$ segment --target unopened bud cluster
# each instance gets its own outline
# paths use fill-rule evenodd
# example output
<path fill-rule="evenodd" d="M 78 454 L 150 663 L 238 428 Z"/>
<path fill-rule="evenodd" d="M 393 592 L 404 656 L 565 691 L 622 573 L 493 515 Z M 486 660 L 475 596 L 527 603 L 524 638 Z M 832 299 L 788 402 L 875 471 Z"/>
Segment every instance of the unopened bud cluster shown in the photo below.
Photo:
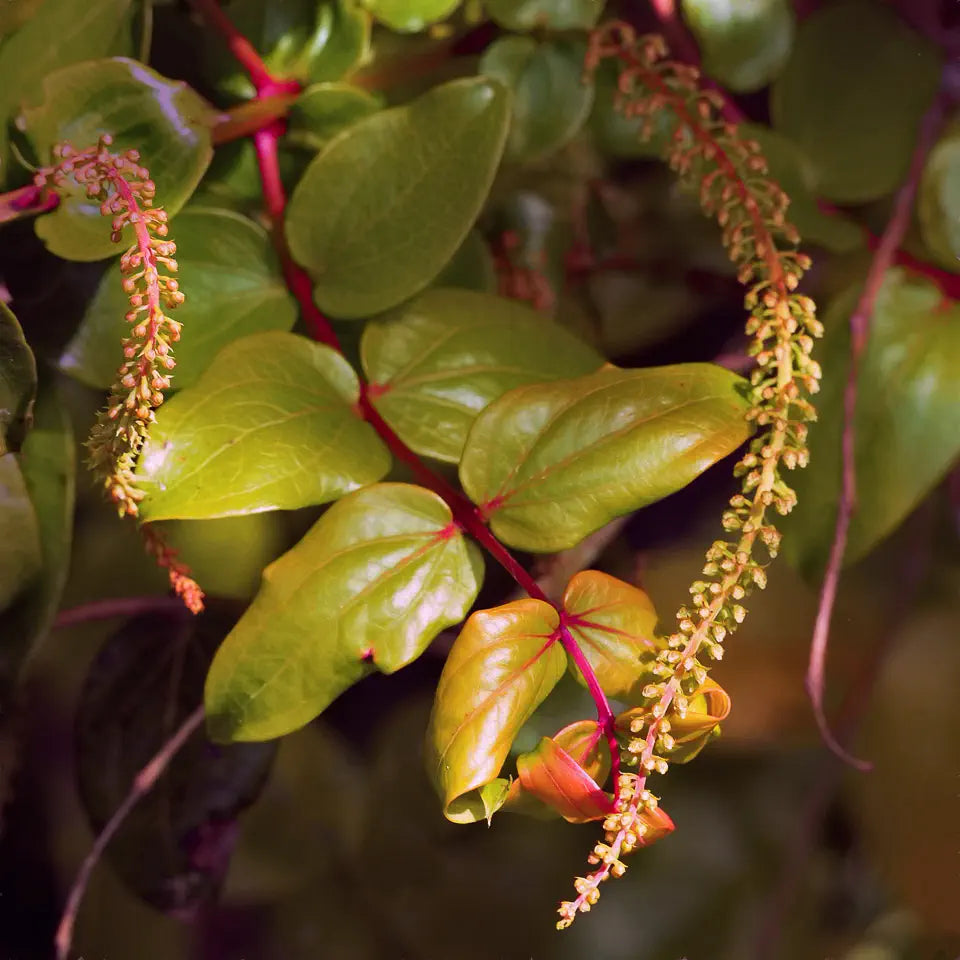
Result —
<path fill-rule="evenodd" d="M 666 47 L 660 37 L 636 37 L 631 27 L 616 22 L 594 33 L 586 65 L 592 71 L 606 56 L 620 61 L 619 108 L 628 116 L 643 117 L 647 137 L 659 112 L 666 111 L 677 121 L 664 157 L 683 183 L 697 192 L 704 212 L 720 224 L 723 242 L 738 270 L 738 278 L 746 287 L 747 329 L 756 366 L 751 378 L 749 418 L 758 431 L 735 471 L 742 482 L 741 492 L 732 497 L 721 521 L 725 530 L 736 537 L 711 544 L 701 576 L 690 588 L 691 602 L 677 610 L 677 631 L 668 638 L 651 668 L 652 678 L 642 691 L 646 715 L 633 721 L 622 763 L 638 769 L 637 786 L 626 813 L 637 817 L 644 808 L 644 784 L 650 773 L 666 774 L 675 745 L 670 722 L 686 718 L 689 698 L 703 685 L 711 661 L 722 659 L 724 641 L 746 617 L 744 602 L 753 589 L 766 586 L 765 562 L 755 556 L 757 541 L 765 548 L 767 562 L 778 554 L 780 534 L 768 518 L 769 508 L 784 516 L 795 506 L 796 495 L 781 473 L 808 464 L 807 423 L 816 416 L 808 397 L 819 389 L 820 367 L 811 357 L 814 341 L 823 334 L 811 299 L 795 292 L 809 259 L 794 248 L 799 238 L 786 217 L 788 198 L 771 179 L 757 144 L 738 138 L 736 127 L 719 118 L 722 99 L 715 92 L 699 90 L 696 69 L 666 60 Z M 576 900 L 561 906 L 561 928 L 596 901 L 599 884 L 613 869 L 604 859 Z M 616 852 L 627 852 L 622 840 Z"/>
<path fill-rule="evenodd" d="M 122 341 L 123 361 L 116 374 L 106 408 L 101 413 L 88 441 L 91 465 L 121 514 L 136 515 L 144 493 L 137 488 L 134 475 L 137 458 L 169 384 L 175 363 L 170 346 L 180 338 L 181 325 L 166 315 L 185 301 L 174 276 L 177 270 L 175 242 L 168 239 L 167 215 L 163 209 L 153 207 L 155 186 L 135 149 L 119 153 L 111 151 L 111 137 L 103 135 L 96 146 L 79 152 L 66 143 L 53 150 L 58 163 L 36 175 L 37 186 L 51 186 L 60 191 L 81 190 L 87 199 L 98 202 L 103 215 L 111 218 L 112 240 L 120 243 L 126 228 L 132 228 L 135 240 L 120 258 L 122 286 L 131 306 L 125 317 L 131 326 L 130 335 Z"/>

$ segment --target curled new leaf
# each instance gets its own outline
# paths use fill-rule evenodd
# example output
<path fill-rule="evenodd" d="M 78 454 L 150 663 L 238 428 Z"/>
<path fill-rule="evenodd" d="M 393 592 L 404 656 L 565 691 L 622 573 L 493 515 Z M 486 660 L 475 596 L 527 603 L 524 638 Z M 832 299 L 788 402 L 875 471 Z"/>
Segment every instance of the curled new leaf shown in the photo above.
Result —
<path fill-rule="evenodd" d="M 207 679 L 205 698 L 209 729 L 218 740 L 260 740 L 280 736 L 304 725 L 324 710 L 342 692 L 373 670 L 391 674 L 418 657 L 440 630 L 461 620 L 475 599 L 482 577 L 482 561 L 451 521 L 450 510 L 435 493 L 407 484 L 376 484 L 344 498 L 327 511 L 297 546 L 266 568 L 260 593 L 219 649 Z"/>
<path fill-rule="evenodd" d="M 138 463 L 137 482 L 147 494 L 139 509 L 144 519 L 202 519 L 324 503 L 381 478 L 391 466 L 385 445 L 353 409 L 360 393 L 356 375 L 345 359 L 330 348 L 289 333 L 269 332 L 241 338 L 222 350 L 194 387 L 182 391 L 160 409 Z"/>
<path fill-rule="evenodd" d="M 488 519 L 496 535 L 513 547 L 540 553 L 568 549 L 613 518 L 660 499 L 685 486 L 708 467 L 737 448 L 749 435 L 741 378 L 715 365 L 698 363 L 626 371 L 610 366 L 580 378 L 516 388 L 487 407 L 469 433 L 460 468 L 462 486 Z"/>
<path fill-rule="evenodd" d="M 603 690 L 610 696 L 629 699 L 639 680 L 645 682 L 657 652 L 662 645 L 653 637 L 657 617 L 656 612 L 647 594 L 633 586 L 599 571 L 589 570 L 576 574 L 567 586 L 563 599 L 565 622 L 590 663 Z"/>
<path fill-rule="evenodd" d="M 516 386 L 580 375 L 597 369 L 603 360 L 594 350 L 528 306 L 502 297 L 461 289 L 431 289 L 384 318 L 366 324 L 361 345 L 363 365 L 372 385 L 371 394 L 375 407 L 415 452 L 457 463 L 471 424 L 488 404 Z"/>
<path fill-rule="evenodd" d="M 488 816 L 489 801 L 485 804 L 483 790 L 496 780 L 516 734 L 560 679 L 566 666 L 566 655 L 557 640 L 558 617 L 553 608 L 543 601 L 528 598 L 472 614 L 450 651 L 438 686 L 427 738 L 427 764 L 443 800 L 445 817 L 455 822 L 472 822 Z"/>

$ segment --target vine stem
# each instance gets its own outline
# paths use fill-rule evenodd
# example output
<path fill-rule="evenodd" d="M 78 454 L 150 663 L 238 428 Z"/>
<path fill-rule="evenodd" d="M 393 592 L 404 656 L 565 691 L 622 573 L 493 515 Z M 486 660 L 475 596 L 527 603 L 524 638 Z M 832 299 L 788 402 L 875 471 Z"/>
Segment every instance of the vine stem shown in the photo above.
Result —
<path fill-rule="evenodd" d="M 133 617 L 138 615 L 160 613 L 174 615 L 187 612 L 181 599 L 175 596 L 163 595 L 150 595 L 130 597 L 110 598 L 99 600 L 62 610 L 57 615 L 52 626 L 53 629 L 62 629 L 86 623 L 108 619 Z"/>
<path fill-rule="evenodd" d="M 189 739 L 200 727 L 204 718 L 204 710 L 202 705 L 194 710 L 173 735 L 135 777 L 129 793 L 96 838 L 71 887 L 55 938 L 56 960 L 68 960 L 76 918 L 91 875 L 111 840 L 136 804 L 151 791 L 174 757 Z"/>
<path fill-rule="evenodd" d="M 446 502 L 458 526 L 473 537 L 514 579 L 531 597 L 550 604 L 562 619 L 556 637 L 580 671 L 595 703 L 599 723 L 606 736 L 616 763 L 619 758 L 614 729 L 614 717 L 606 697 L 586 656 L 562 622 L 563 609 L 547 597 L 534 578 L 488 528 L 479 510 L 447 480 L 433 471 L 403 441 L 377 411 L 371 400 L 368 386 L 362 379 L 357 411 L 376 431 L 397 459 L 409 466 L 419 481 L 434 491 Z M 266 211 L 287 285 L 297 300 L 312 337 L 340 352 L 338 339 L 330 321 L 317 307 L 313 298 L 313 283 L 305 270 L 294 262 L 285 240 L 283 226 L 287 200 L 279 170 L 279 138 L 284 129 L 283 121 L 277 120 L 253 133 Z M 195 5 L 211 26 L 221 34 L 257 89 L 256 100 L 290 89 L 292 83 L 274 78 L 252 46 L 236 29 L 214 0 L 194 0 Z"/>
<path fill-rule="evenodd" d="M 825 669 L 830 627 L 851 520 L 856 507 L 856 428 L 855 423 L 858 383 L 861 361 L 869 339 L 871 322 L 877 298 L 887 271 L 895 262 L 898 249 L 908 228 L 916 194 L 926 158 L 936 139 L 946 117 L 947 95 L 941 92 L 923 118 L 908 174 L 896 197 L 892 215 L 878 243 L 858 302 L 849 320 L 851 345 L 843 405 L 844 419 L 842 438 L 842 484 L 833 538 L 821 590 L 812 638 L 806 680 L 806 686 L 818 727 L 825 742 L 836 755 L 862 772 L 871 769 L 871 764 L 853 757 L 838 741 L 831 729 L 824 710 Z"/>

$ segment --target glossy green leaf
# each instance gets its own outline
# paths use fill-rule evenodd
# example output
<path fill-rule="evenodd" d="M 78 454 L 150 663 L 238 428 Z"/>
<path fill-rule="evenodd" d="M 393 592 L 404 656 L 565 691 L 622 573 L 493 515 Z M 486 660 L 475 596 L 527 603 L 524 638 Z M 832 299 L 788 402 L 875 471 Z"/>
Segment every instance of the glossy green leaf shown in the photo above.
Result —
<path fill-rule="evenodd" d="M 287 235 L 293 255 L 316 279 L 315 299 L 321 308 L 337 317 L 361 317 L 387 309 L 421 290 L 436 276 L 461 244 L 486 198 L 502 152 L 509 116 L 508 95 L 500 86 L 482 78 L 469 78 L 435 87 L 412 103 L 372 115 L 340 134 L 311 163 L 292 196 L 287 215 Z"/>
<path fill-rule="evenodd" d="M 590 29 L 596 25 L 603 11 L 605 0 L 486 0 L 485 6 L 488 13 L 498 24 L 509 29 L 523 31 L 544 28 L 555 30 Z"/>
<path fill-rule="evenodd" d="M 828 199 L 846 203 L 868 202 L 894 190 L 906 174 L 922 115 L 937 93 L 941 69 L 940 57 L 934 45 L 913 31 L 891 8 L 866 0 L 845 0 L 821 7 L 801 23 L 790 59 L 772 88 L 771 111 L 775 127 L 792 139 L 809 159 L 816 176 L 815 192 Z"/>
<path fill-rule="evenodd" d="M 304 725 L 324 710 L 340 693 L 374 670 L 390 674 L 416 659 L 440 630 L 462 620 L 480 588 L 483 560 L 452 523 L 449 510 L 436 494 L 422 488 L 403 484 L 378 484 L 352 494 L 330 508 L 297 546 L 266 568 L 260 593 L 218 652 L 208 677 L 205 698 L 210 732 L 217 740 L 259 740 L 280 736 Z"/>
<path fill-rule="evenodd" d="M 497 278 L 495 264 L 489 247 L 482 235 L 476 230 L 471 230 L 449 262 L 433 280 L 433 285 L 437 287 L 453 287 L 493 294 L 497 288 Z"/>
<path fill-rule="evenodd" d="M 195 618 L 178 609 L 165 614 L 151 613 L 129 620 L 106 641 L 91 665 L 79 697 L 75 723 L 75 754 L 79 795 L 95 833 L 100 831 L 124 800 L 136 776 L 196 708 L 201 699 L 205 674 L 217 645 L 236 617 L 231 608 L 211 602 L 202 616 Z M 105 855 L 124 882 L 139 896 L 158 909 L 183 916 L 217 895 L 222 885 L 237 835 L 237 816 L 257 798 L 266 781 L 276 749 L 274 744 L 213 745 L 199 729 L 177 750 L 164 774 L 122 822 Z"/>
<path fill-rule="evenodd" d="M 662 645 L 655 636 L 656 612 L 647 594 L 632 585 L 596 570 L 587 570 L 576 574 L 570 581 L 563 596 L 563 606 L 569 617 L 567 623 L 574 638 L 585 654 L 605 693 L 619 699 L 634 699 L 638 693 L 637 687 L 647 683 L 653 660 Z M 583 682 L 578 670 L 574 674 Z"/>
<path fill-rule="evenodd" d="M 241 337 L 267 330 L 290 330 L 296 319 L 297 307 L 287 290 L 270 239 L 261 226 L 231 211 L 192 206 L 180 212 L 170 225 L 170 237 L 177 242 L 178 279 L 187 299 L 177 311 L 176 319 L 184 324 L 180 340 L 173 349 L 177 365 L 171 382 L 176 389 L 194 385 L 220 349 Z M 130 330 L 123 314 L 130 308 L 121 287 L 118 269 L 107 269 L 80 325 L 58 361 L 63 370 L 90 386 L 106 388 L 113 382 L 119 359 L 119 343 Z"/>
<path fill-rule="evenodd" d="M 25 132 L 43 162 L 48 162 L 53 146 L 66 140 L 79 149 L 95 144 L 100 134 L 111 133 L 115 150 L 138 149 L 155 183 L 158 201 L 173 218 L 194 191 L 212 158 L 210 125 L 215 112 L 204 100 L 183 82 L 168 80 L 137 61 L 117 58 L 85 62 L 60 69 L 44 77 L 38 106 L 24 111 Z M 92 261 L 113 255 L 118 247 L 110 241 L 110 220 L 101 215 L 98 202 L 90 202 L 79 188 L 52 212 L 36 219 L 36 233 L 53 253 L 65 259 Z"/>
<path fill-rule="evenodd" d="M 584 77 L 585 42 L 556 39 L 540 42 L 526 36 L 507 36 L 498 40 L 487 49 L 480 62 L 479 72 L 500 82 L 511 91 L 511 123 L 505 153 L 508 159 L 521 161 L 540 158 L 554 151 L 572 138 L 586 122 L 593 100 L 593 83 Z"/>
<path fill-rule="evenodd" d="M 734 4 L 728 0 L 683 0 L 683 15 L 700 48 L 706 75 L 737 92 L 750 92 L 765 86 L 779 74 L 789 54 L 794 34 L 794 14 L 790 0 L 738 0 Z"/>
<path fill-rule="evenodd" d="M 568 822 L 581 823 L 604 818 L 613 811 L 613 800 L 579 764 L 572 756 L 549 737 L 544 737 L 533 752 L 522 754 L 517 761 L 519 779 L 524 791 L 554 809 Z"/>
<path fill-rule="evenodd" d="M 415 32 L 423 30 L 429 25 L 447 17 L 460 5 L 461 0 L 362 0 L 363 4 L 380 22 L 394 30 L 405 32 Z"/>
<path fill-rule="evenodd" d="M 944 267 L 955 272 L 960 271 L 960 124 L 954 124 L 940 139 L 929 154 L 923 173 L 918 196 L 917 213 L 924 242 L 935 259 Z"/>
<path fill-rule="evenodd" d="M 133 25 L 136 5 L 134 0 L 90 0 L 78 5 L 77 0 L 43 0 L 42 9 L 0 45 L 0 185 L 9 180 L 10 165 L 8 123 L 24 104 L 35 102 L 45 76 L 71 64 L 99 57 L 133 55 L 136 49 Z"/>
<path fill-rule="evenodd" d="M 36 362 L 17 319 L 4 302 L 0 301 L 0 455 L 19 448 L 29 428 L 37 385 Z"/>
<path fill-rule="evenodd" d="M 466 492 L 488 518 L 496 535 L 513 547 L 536 552 L 553 552 L 570 547 L 615 517 L 635 510 L 683 487 L 718 460 L 735 450 L 749 436 L 742 378 L 711 364 L 687 364 L 627 371 L 609 366 L 582 378 L 518 387 L 488 406 L 469 432 L 460 467 L 460 478 Z"/>
<path fill-rule="evenodd" d="M 474 822 L 487 814 L 479 791 L 498 776 L 516 734 L 555 685 L 566 668 L 566 655 L 556 638 L 558 618 L 554 609 L 542 601 L 528 598 L 474 613 L 463 627 L 448 656 L 437 690 L 427 738 L 427 765 L 443 800 L 445 817 L 455 822 Z"/>
<path fill-rule="evenodd" d="M 55 391 L 47 389 L 40 392 L 36 406 L 34 424 L 24 443 L 19 456 L 19 471 L 35 517 L 35 528 L 40 550 L 40 568 L 11 606 L 0 614 L 0 695 L 5 694 L 18 679 L 24 662 L 50 628 L 57 610 L 69 567 L 72 537 L 75 485 L 75 450 L 73 434 L 66 412 Z M 20 503 L 19 495 L 10 498 L 0 496 L 0 514 Z M 25 505 L 21 504 L 23 529 L 32 528 Z M 16 549 L 20 549 L 32 541 L 32 535 L 27 531 L 24 541 Z M 27 547 L 26 569 L 30 569 L 31 547 Z M 15 567 L 5 556 L 0 568 Z M 4 539 L 7 550 L 11 545 Z"/>
<path fill-rule="evenodd" d="M 359 65 L 368 55 L 370 42 L 370 17 L 356 0 L 234 0 L 224 5 L 225 12 L 241 34 L 253 44 L 274 76 L 281 79 L 294 79 L 304 84 L 339 80 Z M 207 29 L 203 36 L 205 64 L 217 90 L 243 99 L 253 97 L 256 91 L 249 77 L 232 56 L 219 36 Z"/>
<path fill-rule="evenodd" d="M 196 385 L 176 395 L 160 409 L 138 463 L 137 480 L 147 494 L 140 507 L 143 519 L 201 519 L 324 503 L 381 478 L 390 469 L 390 456 L 384 444 L 354 410 L 360 388 L 355 373 L 341 356 L 329 348 L 291 333 L 269 332 L 242 338 L 221 351 Z"/>
<path fill-rule="evenodd" d="M 0 542 L 2 546 L 0 556 L 0 610 L 5 610 L 30 581 L 40 572 L 42 560 L 38 521 L 23 478 L 17 456 L 11 453 L 0 456 Z"/>
<path fill-rule="evenodd" d="M 378 111 L 382 107 L 379 98 L 366 91 L 348 84 L 328 82 L 316 84 L 306 89 L 292 106 L 288 118 L 287 139 L 290 143 L 316 151 L 320 149 L 337 134 L 357 121 Z"/>
<path fill-rule="evenodd" d="M 892 532 L 939 481 L 960 453 L 960 418 L 957 414 L 960 377 L 960 307 L 943 304 L 939 289 L 931 283 L 895 269 L 888 272 L 875 304 L 867 346 L 861 362 L 855 423 L 857 506 L 851 521 L 845 558 L 850 563 L 861 557 Z M 818 356 L 824 371 L 823 388 L 817 399 L 818 423 L 810 430 L 810 467 L 792 480 L 798 496 L 798 507 L 783 523 L 785 554 L 805 571 L 813 573 L 824 564 L 833 536 L 841 479 L 841 437 L 843 426 L 843 396 L 849 353 L 849 318 L 862 291 L 859 282 L 837 299 L 823 317 L 827 335 Z"/>
<path fill-rule="evenodd" d="M 758 143 L 768 164 L 770 177 L 785 191 L 790 200 L 787 216 L 800 233 L 802 244 L 818 244 L 833 252 L 839 253 L 848 252 L 864 245 L 863 229 L 838 211 L 828 214 L 822 211 L 815 195 L 816 173 L 798 147 L 787 137 L 764 125 L 756 124 L 742 124 L 739 129 L 742 136 Z"/>
<path fill-rule="evenodd" d="M 468 431 L 479 413 L 492 401 L 516 386 L 578 375 L 599 368 L 603 359 L 592 349 L 526 305 L 494 295 L 451 289 L 430 289 L 389 316 L 367 323 L 361 344 L 363 368 L 371 385 L 375 406 L 406 443 L 419 453 L 451 462 L 458 462 Z"/>

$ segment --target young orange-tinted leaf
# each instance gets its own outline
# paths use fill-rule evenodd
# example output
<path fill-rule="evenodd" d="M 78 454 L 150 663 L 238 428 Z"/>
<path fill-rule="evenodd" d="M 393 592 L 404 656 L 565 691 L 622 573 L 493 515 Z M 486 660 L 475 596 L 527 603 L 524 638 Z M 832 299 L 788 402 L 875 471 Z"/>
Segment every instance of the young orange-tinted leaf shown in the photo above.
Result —
<path fill-rule="evenodd" d="M 563 607 L 568 617 L 565 622 L 587 657 L 604 691 L 611 696 L 629 699 L 639 680 L 646 684 L 648 671 L 659 646 L 653 631 L 658 616 L 649 597 L 642 590 L 599 571 L 589 570 L 579 573 L 571 579 L 564 594 Z M 582 680 L 578 671 L 574 674 Z"/>
<path fill-rule="evenodd" d="M 428 769 L 443 799 L 445 817 L 455 822 L 473 822 L 488 815 L 480 791 L 497 777 L 516 734 L 559 680 L 566 666 L 566 655 L 557 640 L 558 618 L 555 611 L 543 601 L 528 598 L 472 614 L 452 647 L 438 686 L 427 738 Z"/>
<path fill-rule="evenodd" d="M 326 512 L 298 545 L 265 569 L 259 594 L 217 653 L 207 679 L 205 697 L 210 732 L 219 740 L 258 740 L 281 736 L 309 722 L 351 685 L 375 670 L 391 674 L 418 657 L 440 630 L 460 621 L 472 605 L 482 578 L 482 560 L 453 525 L 448 507 L 432 491 L 406 484 L 374 484 L 344 498 Z"/>

